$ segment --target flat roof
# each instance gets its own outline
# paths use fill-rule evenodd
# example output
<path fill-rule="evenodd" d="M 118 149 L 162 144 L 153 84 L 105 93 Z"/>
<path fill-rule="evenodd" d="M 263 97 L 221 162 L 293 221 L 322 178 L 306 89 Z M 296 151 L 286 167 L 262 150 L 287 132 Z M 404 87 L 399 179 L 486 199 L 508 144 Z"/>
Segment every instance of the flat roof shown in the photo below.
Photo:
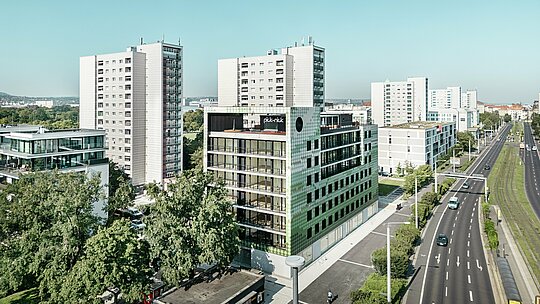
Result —
<path fill-rule="evenodd" d="M 406 123 L 395 125 L 383 127 L 381 128 L 394 129 L 427 129 L 437 127 L 441 125 L 446 125 L 455 124 L 455 122 L 448 122 L 428 121 L 416 121 L 414 122 Z"/>
<path fill-rule="evenodd" d="M 27 139 L 29 140 L 46 139 L 69 138 L 74 137 L 102 136 L 105 136 L 105 130 L 83 129 L 70 129 L 66 130 L 51 131 L 47 130 L 43 132 L 36 132 L 32 133 L 24 132 L 12 132 L 5 136 L 5 138 L 14 139 Z"/>
<path fill-rule="evenodd" d="M 197 304 L 201 303 L 210 304 L 220 304 L 252 285 L 264 276 L 245 271 L 239 271 L 231 274 L 224 274 L 221 278 L 213 280 L 207 283 L 206 281 L 196 284 L 188 288 L 179 288 L 168 294 L 158 299 L 160 303 L 181 304 Z"/>

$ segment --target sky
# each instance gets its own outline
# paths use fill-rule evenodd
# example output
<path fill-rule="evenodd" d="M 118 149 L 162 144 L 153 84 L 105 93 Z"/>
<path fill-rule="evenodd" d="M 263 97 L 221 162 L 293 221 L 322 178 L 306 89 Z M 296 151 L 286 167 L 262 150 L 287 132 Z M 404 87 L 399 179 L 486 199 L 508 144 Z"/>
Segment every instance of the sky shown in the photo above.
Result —
<path fill-rule="evenodd" d="M 25 1 L 3 0 L 0 7 L 0 91 L 15 95 L 38 96 L 78 96 L 79 57 L 83 56 L 124 51 L 129 46 L 138 44 L 142 36 L 146 42 L 154 42 L 164 37 L 166 42 L 178 43 L 179 38 L 184 48 L 184 96 L 217 96 L 217 60 L 223 58 L 265 55 L 267 50 L 289 46 L 309 35 L 326 50 L 325 74 L 326 98 L 370 98 L 370 83 L 385 80 L 400 81 L 409 76 L 427 76 L 430 89 L 460 86 L 464 89 L 477 89 L 479 100 L 492 103 L 529 102 L 537 98 L 540 90 L 540 0 L 503 1 L 478 1 L 472 0 L 432 1 L 402 0 L 310 1 L 233 1 L 178 0 L 170 1 L 104 1 L 100 0 L 84 1 Z"/>

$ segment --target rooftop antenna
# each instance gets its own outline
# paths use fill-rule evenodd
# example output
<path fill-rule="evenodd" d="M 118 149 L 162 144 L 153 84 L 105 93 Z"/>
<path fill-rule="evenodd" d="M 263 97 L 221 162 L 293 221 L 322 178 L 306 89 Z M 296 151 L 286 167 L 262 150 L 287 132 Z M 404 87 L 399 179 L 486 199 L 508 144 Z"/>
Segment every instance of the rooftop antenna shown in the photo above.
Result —
<path fill-rule="evenodd" d="M 181 46 L 181 40 L 179 36 L 178 41 L 178 45 Z"/>
<path fill-rule="evenodd" d="M 302 46 L 306 45 L 305 44 L 305 37 L 302 37 Z"/>
<path fill-rule="evenodd" d="M 140 44 L 143 45 L 143 37 L 141 37 L 140 40 Z"/>
<path fill-rule="evenodd" d="M 161 42 L 164 43 L 164 38 L 165 36 L 163 32 L 162 37 L 162 38 Z"/>

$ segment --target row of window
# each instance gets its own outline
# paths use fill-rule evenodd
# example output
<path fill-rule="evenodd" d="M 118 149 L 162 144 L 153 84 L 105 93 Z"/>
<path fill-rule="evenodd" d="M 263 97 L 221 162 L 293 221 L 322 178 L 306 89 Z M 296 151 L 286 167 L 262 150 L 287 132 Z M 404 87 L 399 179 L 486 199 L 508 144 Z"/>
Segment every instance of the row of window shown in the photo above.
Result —
<path fill-rule="evenodd" d="M 276 87 L 276 91 L 280 92 L 284 90 L 284 87 L 282 86 L 278 86 Z M 249 88 L 247 87 L 242 87 L 241 90 L 241 92 L 248 92 Z M 265 87 L 259 87 L 259 92 L 261 92 L 265 91 Z M 273 91 L 274 90 L 274 87 L 267 87 L 266 89 L 269 91 Z M 253 92 L 257 91 L 254 89 L 256 89 L 255 87 L 251 87 L 251 91 Z"/>
<path fill-rule="evenodd" d="M 248 95 L 242 95 L 241 98 L 242 101 L 246 101 L 249 100 L 248 97 Z M 282 100 L 284 99 L 283 95 L 276 95 L 275 98 L 277 100 Z M 256 98 L 257 97 L 253 95 L 249 97 L 251 100 L 255 100 Z M 268 98 L 266 99 L 274 99 L 274 96 L 270 95 L 266 97 Z M 261 95 L 259 97 L 260 100 L 264 100 L 265 98 L 265 96 Z"/>
<path fill-rule="evenodd" d="M 111 112 L 105 111 L 107 112 L 99 111 L 97 113 L 98 118 L 99 117 L 104 116 L 104 113 L 106 117 L 107 116 L 110 114 L 111 116 L 115 116 L 117 113 L 117 112 Z M 127 111 L 123 112 L 119 112 L 118 113 L 118 116 L 122 116 L 122 114 L 122 113 L 124 114 L 123 116 L 126 117 L 131 117 L 131 111 Z"/>
<path fill-rule="evenodd" d="M 371 200 L 371 193 L 360 199 L 355 201 L 357 202 L 352 202 L 348 205 L 335 212 L 333 215 L 331 214 L 326 218 L 322 219 L 321 223 L 316 223 L 313 227 L 309 227 L 306 231 L 306 235 L 307 239 L 309 239 L 320 232 L 329 227 L 335 222 L 340 221 L 338 220 L 347 216 L 352 212 L 360 207 L 370 200 Z"/>
<path fill-rule="evenodd" d="M 112 64 L 116 64 L 117 63 L 117 59 L 116 61 L 115 59 L 110 61 L 108 60 L 104 61 L 102 60 L 98 61 L 97 64 L 99 66 L 107 65 L 111 62 Z M 131 63 L 131 57 L 130 59 L 129 57 L 124 59 L 125 63 L 127 64 Z M 122 64 L 123 63 L 123 59 L 119 59 L 118 62 L 118 64 Z"/>
<path fill-rule="evenodd" d="M 338 190 L 348 186 L 351 184 L 371 175 L 372 171 L 371 167 L 360 171 L 356 173 L 329 184 L 320 188 L 323 197 L 325 197 L 327 193 L 330 194 L 334 191 L 338 191 Z M 308 204 L 315 200 L 319 199 L 319 189 L 317 189 L 313 192 L 306 193 L 306 201 Z M 371 179 L 359 185 L 361 191 L 370 187 L 371 187 Z M 319 173 L 315 173 L 314 176 L 315 182 L 318 182 Z M 311 182 L 311 177 L 306 178 Z M 366 186 L 360 186 L 364 184 Z"/>
<path fill-rule="evenodd" d="M 131 76 L 127 76 L 123 77 L 113 77 L 112 76 L 111 81 L 116 81 L 118 78 L 118 81 L 123 81 L 123 80 L 127 81 L 131 81 Z M 98 77 L 97 82 L 100 83 L 104 82 L 104 79 L 107 83 L 109 80 L 109 79 L 107 76 L 106 78 L 102 77 Z"/>
<path fill-rule="evenodd" d="M 249 66 L 254 67 L 256 66 L 256 63 L 242 63 L 241 66 L 241 68 L 248 68 Z M 275 60 L 275 65 L 278 66 L 283 66 L 284 62 L 283 60 L 277 60 L 276 62 Z M 259 62 L 259 66 L 265 66 L 265 63 L 263 62 Z M 268 64 L 270 66 L 274 64 L 274 62 L 267 62 L 267 66 Z"/>
<path fill-rule="evenodd" d="M 249 83 L 254 84 L 256 83 L 256 79 L 251 79 L 251 81 L 250 81 L 247 79 L 242 79 L 241 82 L 242 85 L 245 85 Z M 275 81 L 276 79 L 275 83 L 284 83 L 283 78 L 276 78 Z M 267 79 L 268 84 L 269 83 L 273 83 L 274 81 L 274 79 L 270 78 L 271 79 Z M 259 83 L 264 83 L 265 81 L 265 79 L 261 78 L 259 79 Z"/>

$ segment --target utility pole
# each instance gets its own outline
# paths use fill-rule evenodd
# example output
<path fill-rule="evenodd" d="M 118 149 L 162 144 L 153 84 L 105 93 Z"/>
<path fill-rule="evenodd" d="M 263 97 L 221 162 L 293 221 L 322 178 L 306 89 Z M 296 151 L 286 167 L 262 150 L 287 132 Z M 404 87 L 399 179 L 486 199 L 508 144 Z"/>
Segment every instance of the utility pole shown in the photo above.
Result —
<path fill-rule="evenodd" d="M 451 151 L 453 151 L 453 171 L 455 174 L 455 168 L 456 170 L 455 163 L 455 148 Z"/>
<path fill-rule="evenodd" d="M 468 147 L 469 151 L 468 156 L 468 160 L 470 163 L 471 157 L 471 141 L 469 138 L 469 143 Z"/>
<path fill-rule="evenodd" d="M 415 176 L 415 223 L 417 230 L 419 226 L 418 219 L 418 179 L 416 174 Z"/>

